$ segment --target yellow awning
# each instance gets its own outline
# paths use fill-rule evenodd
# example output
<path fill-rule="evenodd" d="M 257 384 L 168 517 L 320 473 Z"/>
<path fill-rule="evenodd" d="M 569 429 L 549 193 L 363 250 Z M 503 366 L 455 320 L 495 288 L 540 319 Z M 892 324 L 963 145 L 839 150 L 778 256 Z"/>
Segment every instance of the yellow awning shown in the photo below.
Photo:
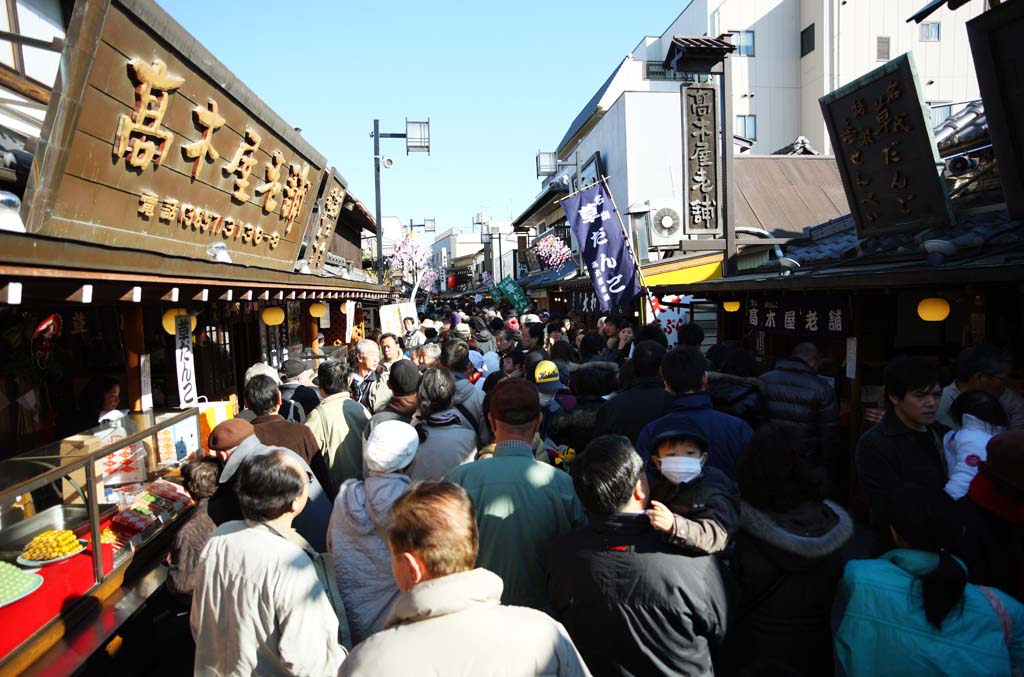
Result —
<path fill-rule="evenodd" d="M 653 288 L 664 285 L 677 285 L 697 283 L 722 277 L 722 255 L 716 255 L 691 259 L 661 263 L 644 267 L 643 272 L 648 287 Z"/>

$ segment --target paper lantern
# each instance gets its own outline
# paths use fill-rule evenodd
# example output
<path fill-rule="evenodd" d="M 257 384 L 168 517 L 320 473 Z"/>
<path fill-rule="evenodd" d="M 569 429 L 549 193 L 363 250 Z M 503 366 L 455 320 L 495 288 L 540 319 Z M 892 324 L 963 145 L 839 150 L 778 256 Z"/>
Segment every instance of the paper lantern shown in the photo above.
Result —
<path fill-rule="evenodd" d="M 310 305 L 309 310 L 310 315 L 315 318 L 319 318 L 324 316 L 328 312 L 328 308 L 327 304 L 317 302 Z"/>
<path fill-rule="evenodd" d="M 922 298 L 917 307 L 917 313 L 921 320 L 928 322 L 940 322 L 945 320 L 948 316 L 950 312 L 950 306 L 946 299 L 940 297 Z"/>
<path fill-rule="evenodd" d="M 172 335 L 176 335 L 176 317 L 183 315 L 189 315 L 188 310 L 184 308 L 172 308 L 165 311 L 162 317 L 162 327 L 167 334 Z M 194 330 L 197 323 L 196 317 L 192 316 L 190 320 L 190 330 Z"/>
<path fill-rule="evenodd" d="M 264 324 L 271 326 L 277 326 L 283 323 L 285 318 L 285 314 L 284 309 L 278 306 L 269 306 L 264 308 L 263 309 L 261 314 Z"/>
<path fill-rule="evenodd" d="M 725 312 L 731 313 L 736 312 L 740 309 L 741 305 L 739 301 L 727 301 L 723 303 L 723 308 Z"/>

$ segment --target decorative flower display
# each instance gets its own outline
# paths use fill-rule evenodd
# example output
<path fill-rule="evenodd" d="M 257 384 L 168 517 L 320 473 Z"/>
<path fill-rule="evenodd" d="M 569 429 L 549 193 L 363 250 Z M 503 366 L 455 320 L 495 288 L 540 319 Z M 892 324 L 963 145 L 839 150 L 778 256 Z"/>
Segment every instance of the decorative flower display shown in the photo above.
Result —
<path fill-rule="evenodd" d="M 431 248 L 418 242 L 411 237 L 406 237 L 396 245 L 393 255 L 389 258 L 388 263 L 392 271 L 396 271 L 413 280 L 413 287 L 410 300 L 415 301 L 416 295 L 421 285 L 429 287 L 424 281 L 426 274 L 432 270 L 429 266 L 432 254 Z"/>
<path fill-rule="evenodd" d="M 558 268 L 566 262 L 572 257 L 571 249 L 567 246 L 563 240 L 553 235 L 548 235 L 537 242 L 535 249 L 538 256 L 545 264 L 551 268 Z"/>

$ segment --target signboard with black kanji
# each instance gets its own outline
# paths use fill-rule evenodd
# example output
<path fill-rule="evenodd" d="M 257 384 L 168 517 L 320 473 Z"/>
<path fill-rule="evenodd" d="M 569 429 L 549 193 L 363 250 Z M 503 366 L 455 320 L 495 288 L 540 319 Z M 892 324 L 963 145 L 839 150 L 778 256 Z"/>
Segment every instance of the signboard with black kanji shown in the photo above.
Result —
<path fill-rule="evenodd" d="M 744 307 L 745 324 L 748 328 L 775 334 L 785 334 L 805 336 L 846 336 L 850 334 L 851 328 L 850 306 L 847 299 L 841 297 L 819 296 L 798 296 L 767 300 L 763 299 L 750 299 Z"/>
<path fill-rule="evenodd" d="M 858 235 L 863 238 L 898 232 L 909 232 L 953 224 L 955 219 L 945 183 L 936 168 L 939 160 L 928 111 L 924 106 L 912 55 L 906 53 L 819 100 Z"/>
<path fill-rule="evenodd" d="M 683 149 L 686 173 L 684 190 L 685 232 L 692 234 L 720 234 L 718 162 L 719 137 L 717 107 L 717 87 L 704 85 L 690 85 L 682 89 Z"/>

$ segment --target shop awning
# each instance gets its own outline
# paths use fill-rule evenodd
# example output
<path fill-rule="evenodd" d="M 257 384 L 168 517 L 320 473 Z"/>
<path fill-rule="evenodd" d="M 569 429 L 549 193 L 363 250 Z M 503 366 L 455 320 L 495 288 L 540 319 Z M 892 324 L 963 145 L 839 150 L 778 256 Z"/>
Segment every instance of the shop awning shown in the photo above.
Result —
<path fill-rule="evenodd" d="M 525 226 L 534 215 L 544 208 L 549 206 L 568 193 L 568 187 L 561 183 L 551 182 L 540 194 L 512 223 L 513 227 L 518 228 Z"/>
<path fill-rule="evenodd" d="M 722 262 L 724 257 L 720 254 L 712 255 L 692 256 L 647 264 L 641 268 L 648 286 L 652 288 L 667 285 L 689 285 L 722 277 Z"/>
<path fill-rule="evenodd" d="M 394 296 L 392 288 L 363 282 L 170 256 L 144 251 L 119 249 L 39 236 L 0 232 L 0 302 L 19 302 L 37 299 L 88 302 L 158 302 L 266 300 L 323 299 L 385 300 Z"/>

